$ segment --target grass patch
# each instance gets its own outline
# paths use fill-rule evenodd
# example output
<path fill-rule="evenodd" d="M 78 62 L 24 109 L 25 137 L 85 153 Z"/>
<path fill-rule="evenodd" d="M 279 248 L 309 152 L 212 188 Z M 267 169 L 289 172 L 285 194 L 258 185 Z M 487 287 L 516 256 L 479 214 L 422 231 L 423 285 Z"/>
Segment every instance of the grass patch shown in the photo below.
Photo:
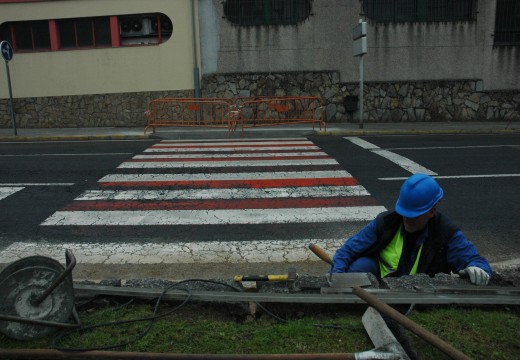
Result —
<path fill-rule="evenodd" d="M 361 323 L 362 311 L 322 311 L 316 314 L 307 309 L 303 312 L 291 312 L 283 314 L 289 318 L 288 323 L 281 323 L 263 313 L 249 319 L 230 315 L 230 305 L 190 304 L 171 315 L 156 321 L 144 337 L 137 339 L 149 325 L 149 321 L 96 328 L 83 332 L 69 334 L 58 342 L 63 348 L 94 348 L 126 342 L 131 343 L 116 350 L 140 352 L 162 352 L 196 354 L 248 354 L 335 353 L 364 351 L 374 348 Z M 520 309 L 516 307 L 508 308 L 496 308 L 422 307 L 413 311 L 410 318 L 474 359 L 507 359 L 520 358 L 520 339 L 517 334 L 520 323 Z M 96 324 L 148 317 L 152 315 L 154 305 L 142 303 L 125 306 L 105 306 L 87 311 L 80 311 L 80 317 L 84 327 Z M 0 334 L 0 348 L 51 348 L 56 334 L 32 341 L 15 341 Z M 406 331 L 421 359 L 447 359 L 446 356 L 418 337 Z M 170 305 L 162 304 L 160 312 L 164 313 L 171 309 Z"/>

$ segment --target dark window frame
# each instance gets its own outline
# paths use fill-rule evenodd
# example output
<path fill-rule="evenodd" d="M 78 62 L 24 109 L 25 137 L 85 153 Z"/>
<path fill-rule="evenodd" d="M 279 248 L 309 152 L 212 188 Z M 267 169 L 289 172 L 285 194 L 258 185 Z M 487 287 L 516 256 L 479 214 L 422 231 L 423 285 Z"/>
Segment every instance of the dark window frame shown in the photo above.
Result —
<path fill-rule="evenodd" d="M 520 0 L 497 0 L 494 36 L 494 46 L 520 46 Z"/>
<path fill-rule="evenodd" d="M 247 27 L 256 26 L 295 26 L 307 20 L 312 14 L 312 0 L 224 0 L 223 5 L 224 17 L 234 25 Z"/>
<path fill-rule="evenodd" d="M 477 16 L 477 0 L 362 0 L 362 13 L 369 19 L 378 22 L 392 23 L 407 22 L 462 22 L 475 21 Z"/>
<path fill-rule="evenodd" d="M 99 48 L 107 48 L 113 46 L 112 37 L 110 27 L 110 16 L 102 16 L 100 17 L 92 17 L 74 18 L 60 19 L 56 20 L 58 31 L 58 35 L 60 40 L 59 49 L 62 50 L 88 49 Z M 96 33 L 98 38 L 102 37 L 100 27 L 96 27 L 96 22 L 102 19 L 105 20 L 108 26 L 108 30 L 105 36 L 108 35 L 110 39 L 110 42 L 106 42 L 100 43 L 96 41 Z M 65 24 L 72 24 L 73 30 L 73 45 L 64 45 L 63 42 L 65 34 L 62 31 Z M 85 35 L 90 38 L 86 40 Z M 90 42 L 87 44 L 84 42 Z"/>

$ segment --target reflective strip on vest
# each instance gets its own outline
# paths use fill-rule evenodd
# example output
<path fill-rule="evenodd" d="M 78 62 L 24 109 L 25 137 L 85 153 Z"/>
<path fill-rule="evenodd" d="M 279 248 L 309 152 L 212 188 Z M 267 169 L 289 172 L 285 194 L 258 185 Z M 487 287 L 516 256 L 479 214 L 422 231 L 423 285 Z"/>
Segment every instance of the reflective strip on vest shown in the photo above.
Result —
<path fill-rule="evenodd" d="M 383 278 L 396 271 L 397 271 L 400 259 L 402 254 L 403 244 L 403 235 L 400 227 L 387 247 L 379 253 L 379 262 L 381 278 Z M 416 259 L 412 268 L 409 274 L 414 275 L 417 271 L 419 261 L 422 249 L 422 245 L 421 243 Z"/>

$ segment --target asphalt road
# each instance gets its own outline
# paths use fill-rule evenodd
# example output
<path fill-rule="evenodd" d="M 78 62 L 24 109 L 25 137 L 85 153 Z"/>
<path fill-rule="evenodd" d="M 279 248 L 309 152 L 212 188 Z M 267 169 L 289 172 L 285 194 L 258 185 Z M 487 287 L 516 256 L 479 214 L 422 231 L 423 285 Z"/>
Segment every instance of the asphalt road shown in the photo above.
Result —
<path fill-rule="evenodd" d="M 17 243 L 19 247 L 28 244 L 27 253 L 38 250 L 39 246 L 65 246 L 69 243 L 101 248 L 104 243 L 116 244 L 125 249 L 136 244 L 148 248 L 159 246 L 155 251 L 165 251 L 161 246 L 195 244 L 185 255 L 199 256 L 194 249 L 202 243 L 218 241 L 221 247 L 227 243 L 238 244 L 251 243 L 258 247 L 255 253 L 268 256 L 260 245 L 263 241 L 277 240 L 277 247 L 304 239 L 335 239 L 334 246 L 364 225 L 367 221 L 291 222 L 247 224 L 242 223 L 182 225 L 125 226 L 41 226 L 44 222 L 62 209 L 84 203 L 76 200 L 86 192 L 100 190 L 100 180 L 116 171 L 116 167 L 161 141 L 157 139 L 137 141 L 108 141 L 0 143 L 0 232 L 0 254 Z M 429 172 L 436 177 L 446 193 L 438 209 L 455 221 L 482 253 L 493 263 L 520 264 L 520 228 L 517 217 L 520 194 L 520 135 L 432 135 L 428 136 L 379 136 L 352 138 L 329 136 L 310 136 L 310 140 L 340 164 L 325 166 L 329 169 L 345 169 L 368 191 L 370 203 L 392 209 L 402 181 L 413 172 Z M 135 254 L 134 258 L 121 260 L 121 264 L 112 264 L 119 271 L 124 264 L 133 268 L 126 276 L 145 274 L 144 267 L 151 267 L 146 274 L 152 276 L 161 271 Z M 232 271 L 256 271 L 262 268 L 230 267 L 233 258 L 227 257 L 222 266 L 204 266 L 206 275 L 228 268 Z M 186 170 L 186 174 L 216 174 L 216 169 L 202 168 Z M 292 261 L 289 255 L 281 259 L 271 258 L 278 264 L 275 270 L 282 270 Z M 185 263 L 171 271 L 178 273 L 194 268 L 187 258 Z M 84 265 L 88 270 L 85 276 L 102 265 L 93 263 Z M 318 168 L 314 165 L 306 165 L 297 171 L 310 172 Z M 146 201 L 134 201 L 130 210 L 141 208 Z M 325 268 L 314 263 L 311 268 L 319 272 Z M 298 266 L 305 269 L 305 261 L 296 258 Z M 271 168 L 266 166 L 263 171 L 269 172 Z M 190 272 L 185 277 L 201 272 Z M 227 156 L 234 156 L 231 150 Z M 205 247 L 206 252 L 214 251 Z"/>

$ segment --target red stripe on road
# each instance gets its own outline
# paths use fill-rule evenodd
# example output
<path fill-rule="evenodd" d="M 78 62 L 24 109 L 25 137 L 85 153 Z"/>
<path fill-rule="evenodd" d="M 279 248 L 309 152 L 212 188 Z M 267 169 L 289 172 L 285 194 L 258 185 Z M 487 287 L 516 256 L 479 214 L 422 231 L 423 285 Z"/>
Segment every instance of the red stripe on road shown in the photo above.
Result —
<path fill-rule="evenodd" d="M 368 197 L 346 197 L 344 198 L 289 198 L 267 199 L 242 199 L 220 200 L 193 200 L 169 201 L 76 201 L 64 208 L 63 211 L 104 211 L 127 210 L 195 210 L 236 209 L 268 209 L 291 208 L 310 208 L 333 207 L 348 207 L 371 206 L 378 205 L 375 199 Z"/>
<path fill-rule="evenodd" d="M 100 185 L 104 187 L 172 187 L 209 188 L 266 188 L 320 186 L 347 186 L 358 185 L 357 179 L 351 177 L 343 178 L 320 178 L 298 179 L 270 179 L 248 180 L 219 180 L 163 181 L 133 181 L 111 182 L 101 182 Z"/>
<path fill-rule="evenodd" d="M 331 159 L 331 157 L 326 155 L 316 156 L 303 156 L 265 157 L 237 157 L 215 158 L 158 158 L 142 159 L 144 158 L 126 160 L 126 162 L 214 162 L 218 161 L 222 162 L 233 161 L 239 161 L 262 160 L 296 160 L 319 159 Z"/>

